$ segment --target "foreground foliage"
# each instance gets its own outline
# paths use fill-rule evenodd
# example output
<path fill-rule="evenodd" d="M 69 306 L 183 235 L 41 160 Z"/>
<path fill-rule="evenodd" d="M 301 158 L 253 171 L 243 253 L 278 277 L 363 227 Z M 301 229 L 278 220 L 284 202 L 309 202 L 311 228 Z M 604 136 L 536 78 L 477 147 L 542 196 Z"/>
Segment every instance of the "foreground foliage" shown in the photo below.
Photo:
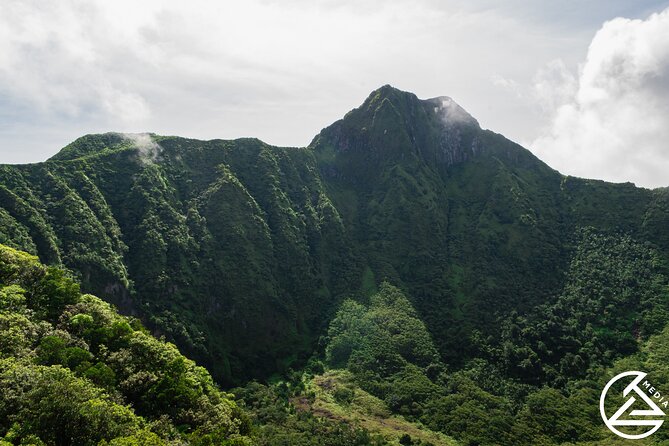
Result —
<path fill-rule="evenodd" d="M 60 445 L 156 445 L 179 444 L 207 445 L 212 444 L 247 445 L 249 425 L 246 417 L 228 395 L 219 390 L 206 370 L 180 354 L 174 345 L 154 339 L 136 319 L 119 316 L 110 305 L 91 295 L 81 295 L 78 286 L 59 269 L 43 266 L 31 255 L 0 245 L 0 437 L 10 444 Z"/>

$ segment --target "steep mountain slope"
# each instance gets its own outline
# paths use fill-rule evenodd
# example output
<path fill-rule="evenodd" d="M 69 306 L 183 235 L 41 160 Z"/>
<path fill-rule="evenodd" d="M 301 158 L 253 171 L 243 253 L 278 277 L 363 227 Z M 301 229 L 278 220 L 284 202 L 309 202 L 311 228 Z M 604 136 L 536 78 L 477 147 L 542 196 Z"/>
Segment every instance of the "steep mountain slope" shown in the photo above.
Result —
<path fill-rule="evenodd" d="M 320 133 L 312 143 L 330 196 L 377 281 L 385 279 L 406 288 L 437 341 L 441 353 L 449 363 L 457 364 L 481 354 L 474 340 L 499 335 L 500 320 L 514 312 L 525 314 L 540 304 L 552 301 L 562 288 L 568 264 L 578 242 L 578 229 L 589 226 L 604 232 L 622 232 L 655 244 L 665 256 L 669 251 L 667 240 L 667 192 L 635 188 L 632 184 L 612 184 L 561 176 L 520 146 L 495 133 L 481 129 L 476 121 L 448 98 L 422 99 L 386 86 L 371 94 L 362 106 Z"/>
<path fill-rule="evenodd" d="M 44 262 L 66 265 L 80 276 L 84 290 L 96 292 L 130 314 L 141 315 L 156 332 L 165 334 L 203 362 L 223 381 L 275 371 L 296 352 L 307 350 L 322 324 L 333 295 L 342 293 L 353 283 L 349 247 L 341 219 L 325 194 L 311 152 L 306 149 L 278 149 L 254 140 L 204 142 L 171 137 L 137 140 L 120 134 L 82 137 L 46 163 L 22 166 L 4 166 L 0 169 L 1 241 L 39 255 Z"/>
<path fill-rule="evenodd" d="M 669 255 L 669 192 L 636 188 L 631 184 L 612 184 L 562 176 L 515 143 L 485 129 L 449 98 L 422 99 L 387 86 L 372 93 L 363 105 L 321 132 L 308 148 L 277 148 L 252 139 L 203 141 L 152 135 L 90 135 L 79 139 L 42 164 L 0 167 L 0 242 L 35 253 L 46 263 L 65 266 L 80 276 L 82 287 L 118 305 L 123 312 L 141 317 L 154 332 L 165 335 L 206 366 L 221 383 L 228 384 L 283 371 L 306 360 L 340 303 L 350 295 L 364 301 L 384 279 L 406 291 L 432 336 L 443 361 L 456 368 L 477 357 L 495 358 L 501 325 L 511 317 L 530 315 L 539 307 L 556 303 L 563 292 L 572 259 L 577 255 L 582 226 L 603 234 L 625 233 L 639 243 L 649 242 L 662 259 Z"/>

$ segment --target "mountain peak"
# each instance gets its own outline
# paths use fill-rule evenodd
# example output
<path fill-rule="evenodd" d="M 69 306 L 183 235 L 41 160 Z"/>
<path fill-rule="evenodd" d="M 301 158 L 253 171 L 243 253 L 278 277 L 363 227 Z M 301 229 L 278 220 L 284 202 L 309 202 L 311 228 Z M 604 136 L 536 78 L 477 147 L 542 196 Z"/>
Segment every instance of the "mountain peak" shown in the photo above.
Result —
<path fill-rule="evenodd" d="M 369 110 L 373 107 L 378 107 L 386 101 L 390 102 L 399 112 L 404 106 L 415 106 L 422 105 L 430 109 L 448 126 L 463 124 L 472 125 L 478 128 L 480 127 L 478 121 L 454 100 L 448 96 L 442 96 L 426 99 L 420 99 L 413 93 L 398 89 L 388 84 L 386 84 L 371 92 L 363 104 L 360 108 Z"/>
<path fill-rule="evenodd" d="M 403 91 L 388 85 L 384 85 L 371 93 L 360 107 L 350 111 L 340 120 L 320 132 L 311 145 L 320 153 L 346 153 L 345 157 L 354 157 L 352 163 L 369 166 L 381 163 L 392 163 L 401 159 L 416 158 L 449 165 L 469 158 L 478 152 L 477 136 L 481 129 L 477 121 L 451 98 L 444 96 L 428 99 L 419 99 L 415 94 Z"/>
<path fill-rule="evenodd" d="M 388 84 L 386 84 L 371 92 L 363 104 L 363 108 L 366 105 L 370 105 L 381 102 L 386 99 L 393 101 L 404 100 L 415 101 L 419 100 L 415 94 L 398 89 Z"/>

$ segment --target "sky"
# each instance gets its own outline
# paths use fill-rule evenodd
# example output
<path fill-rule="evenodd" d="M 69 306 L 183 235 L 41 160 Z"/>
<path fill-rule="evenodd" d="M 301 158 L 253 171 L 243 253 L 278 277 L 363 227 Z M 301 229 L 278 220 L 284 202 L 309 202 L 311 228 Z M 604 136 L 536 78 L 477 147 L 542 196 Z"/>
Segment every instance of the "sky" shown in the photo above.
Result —
<path fill-rule="evenodd" d="M 520 143 L 562 173 L 617 182 L 631 181 L 644 188 L 669 185 L 669 1 L 510 0 L 503 2 L 488 0 L 355 0 L 133 1 L 61 0 L 57 2 L 0 0 L 0 163 L 41 162 L 81 135 L 111 131 L 176 135 L 205 139 L 255 136 L 273 145 L 304 146 L 322 129 L 362 103 L 370 92 L 386 83 L 424 98 L 448 95 L 478 119 L 481 125 Z"/>

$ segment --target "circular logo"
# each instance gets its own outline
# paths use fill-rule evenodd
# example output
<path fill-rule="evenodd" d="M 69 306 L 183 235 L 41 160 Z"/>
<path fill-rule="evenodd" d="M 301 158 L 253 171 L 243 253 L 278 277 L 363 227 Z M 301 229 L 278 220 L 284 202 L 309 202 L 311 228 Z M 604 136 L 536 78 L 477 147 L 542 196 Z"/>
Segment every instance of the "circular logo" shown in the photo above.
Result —
<path fill-rule="evenodd" d="M 617 435 L 626 439 L 641 439 L 650 436 L 660 428 L 665 420 L 656 418 L 665 416 L 665 414 L 651 398 L 654 394 L 659 395 L 647 380 L 644 380 L 647 374 L 639 371 L 629 371 L 618 374 L 607 383 L 602 392 L 600 399 L 600 412 L 603 420 L 608 428 Z M 630 382 L 624 389 L 622 393 L 623 397 L 627 398 L 614 414 L 608 417 L 605 410 L 605 402 L 610 389 L 614 384 L 623 379 Z M 645 427 L 645 432 L 632 434 L 622 432 L 617 428 L 622 426 L 635 427 Z M 645 408 L 638 410 L 637 406 Z"/>

